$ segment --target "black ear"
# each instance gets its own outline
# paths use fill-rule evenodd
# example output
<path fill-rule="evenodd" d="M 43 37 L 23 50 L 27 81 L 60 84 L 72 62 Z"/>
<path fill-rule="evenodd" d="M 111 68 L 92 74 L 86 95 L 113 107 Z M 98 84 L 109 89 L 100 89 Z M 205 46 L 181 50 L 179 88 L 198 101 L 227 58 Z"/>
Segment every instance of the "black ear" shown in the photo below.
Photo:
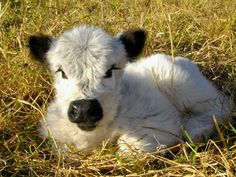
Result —
<path fill-rule="evenodd" d="M 127 53 L 127 55 L 130 59 L 131 60 L 138 56 L 142 51 L 144 47 L 146 39 L 146 32 L 144 30 L 140 29 L 131 29 L 121 34 L 120 39 L 124 45 Z"/>
<path fill-rule="evenodd" d="M 38 35 L 34 35 L 29 38 L 29 45 L 31 53 L 35 59 L 36 59 L 42 62 L 46 62 L 46 54 L 50 48 L 51 45 L 53 40 L 50 36 L 40 34 Z"/>

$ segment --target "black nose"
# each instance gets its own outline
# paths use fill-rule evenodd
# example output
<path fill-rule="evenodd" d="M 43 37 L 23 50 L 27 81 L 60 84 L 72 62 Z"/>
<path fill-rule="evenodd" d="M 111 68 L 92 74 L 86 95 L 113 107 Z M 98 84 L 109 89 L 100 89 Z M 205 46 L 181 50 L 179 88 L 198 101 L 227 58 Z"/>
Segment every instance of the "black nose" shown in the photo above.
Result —
<path fill-rule="evenodd" d="M 90 100 L 86 99 L 81 99 L 83 100 L 76 100 L 71 102 L 68 111 L 68 116 L 70 121 L 74 123 L 84 123 L 90 125 L 102 119 L 103 115 L 103 111 L 101 106 L 98 100 L 94 99 Z"/>

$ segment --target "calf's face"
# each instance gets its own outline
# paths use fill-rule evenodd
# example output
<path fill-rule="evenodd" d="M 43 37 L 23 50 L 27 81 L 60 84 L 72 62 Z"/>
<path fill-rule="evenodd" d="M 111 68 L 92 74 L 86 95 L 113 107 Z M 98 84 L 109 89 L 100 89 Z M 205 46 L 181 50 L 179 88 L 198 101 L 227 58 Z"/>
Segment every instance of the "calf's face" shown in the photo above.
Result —
<path fill-rule="evenodd" d="M 49 67 L 54 79 L 54 85 L 56 93 L 54 101 L 58 106 L 61 115 L 72 123 L 76 123 L 81 130 L 86 131 L 90 131 L 104 124 L 111 122 L 116 113 L 117 108 L 120 97 L 120 88 L 123 69 L 126 63 L 135 59 L 141 52 L 144 46 L 146 35 L 144 31 L 140 29 L 129 30 L 116 36 L 111 36 L 99 28 L 87 26 L 84 25 L 73 29 L 64 33 L 57 39 L 53 39 L 52 37 L 43 35 L 35 35 L 30 37 L 29 44 L 32 55 L 37 59 Z"/>

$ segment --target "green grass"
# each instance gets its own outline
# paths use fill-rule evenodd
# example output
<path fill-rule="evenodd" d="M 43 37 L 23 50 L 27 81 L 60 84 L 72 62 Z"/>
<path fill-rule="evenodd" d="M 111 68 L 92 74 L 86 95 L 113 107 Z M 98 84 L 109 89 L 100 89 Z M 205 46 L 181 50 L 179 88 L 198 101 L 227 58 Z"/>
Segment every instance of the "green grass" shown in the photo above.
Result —
<path fill-rule="evenodd" d="M 175 154 L 168 153 L 168 157 L 162 157 L 156 154 L 145 154 L 139 158 L 131 156 L 127 158 L 121 157 L 115 151 L 116 147 L 101 147 L 88 156 L 72 150 L 68 153 L 59 153 L 52 148 L 52 142 L 38 137 L 37 124 L 53 95 L 50 74 L 41 65 L 30 58 L 27 41 L 30 35 L 40 32 L 52 35 L 56 37 L 66 30 L 81 24 L 90 24 L 100 26 L 110 33 L 114 34 L 133 27 L 143 27 L 148 33 L 148 41 L 143 55 L 148 55 L 157 52 L 161 52 L 189 57 L 197 63 L 203 72 L 219 89 L 224 91 L 236 104 L 236 3 L 232 0 L 193 0 L 137 0 L 131 1 L 113 0 L 109 1 L 91 0 L 54 0 L 47 1 L 25 0 L 2 0 L 0 6 L 0 86 L 0 175 L 5 176 L 112 176 L 120 175 L 139 176 L 236 176 L 236 135 L 235 131 L 236 127 L 235 120 L 230 126 L 218 128 L 215 138 L 203 146 L 198 144 L 187 144 L 179 148 L 179 152 Z"/>

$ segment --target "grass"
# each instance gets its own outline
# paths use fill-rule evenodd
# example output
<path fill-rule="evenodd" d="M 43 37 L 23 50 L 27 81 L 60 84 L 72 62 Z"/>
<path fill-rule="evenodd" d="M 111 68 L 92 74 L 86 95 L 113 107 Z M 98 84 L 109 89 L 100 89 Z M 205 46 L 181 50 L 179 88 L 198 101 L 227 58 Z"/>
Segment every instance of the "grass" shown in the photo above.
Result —
<path fill-rule="evenodd" d="M 39 137 L 37 129 L 38 122 L 53 96 L 52 81 L 48 72 L 38 63 L 30 59 L 27 43 L 29 36 L 37 32 L 41 32 L 55 36 L 59 36 L 64 31 L 80 24 L 91 24 L 99 26 L 113 34 L 132 27 L 143 27 L 148 33 L 148 41 L 143 55 L 148 55 L 155 52 L 159 52 L 190 57 L 197 63 L 206 77 L 213 81 L 215 85 L 232 99 L 236 104 L 236 3 L 232 0 L 194 0 L 168 0 L 164 1 L 138 0 L 131 1 L 109 0 L 61 0 L 38 1 L 32 0 L 2 0 L 0 4 L 0 118 L 0 176 L 7 176 L 119 176 L 199 176 L 236 176 L 236 128 L 235 119 L 228 127 L 217 127 L 216 136 L 206 144 L 202 145 L 189 143 L 180 147 L 178 153 L 169 153 L 167 157 L 163 157 L 156 154 L 145 154 L 141 156 L 120 157 L 112 146 L 108 148 L 104 145 L 89 155 L 82 154 L 73 150 L 66 153 L 59 153 L 52 148 L 52 142 Z"/>

